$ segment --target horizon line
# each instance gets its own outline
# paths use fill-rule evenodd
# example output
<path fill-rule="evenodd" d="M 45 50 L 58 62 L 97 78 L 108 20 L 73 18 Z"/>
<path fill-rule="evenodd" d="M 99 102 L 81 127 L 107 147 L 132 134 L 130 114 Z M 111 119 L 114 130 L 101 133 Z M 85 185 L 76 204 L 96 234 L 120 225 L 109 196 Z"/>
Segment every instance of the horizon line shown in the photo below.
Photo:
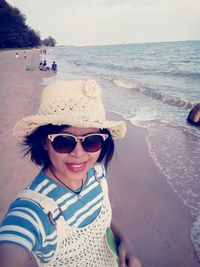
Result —
<path fill-rule="evenodd" d="M 139 44 L 144 44 L 161 43 L 165 43 L 182 42 L 187 42 L 200 41 L 200 39 L 188 39 L 186 40 L 179 40 L 163 41 L 156 41 L 140 42 L 123 42 L 119 43 L 105 44 L 82 44 L 84 45 L 80 44 L 59 44 L 55 45 L 58 47 L 61 46 L 65 46 L 78 47 L 99 46 L 107 46 L 118 45 L 122 45 Z"/>

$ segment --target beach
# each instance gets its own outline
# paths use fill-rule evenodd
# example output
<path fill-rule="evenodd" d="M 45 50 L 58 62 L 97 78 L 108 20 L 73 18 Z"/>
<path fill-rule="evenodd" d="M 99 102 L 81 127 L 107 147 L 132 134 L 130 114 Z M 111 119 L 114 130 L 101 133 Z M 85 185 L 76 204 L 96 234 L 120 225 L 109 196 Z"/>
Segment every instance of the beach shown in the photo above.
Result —
<path fill-rule="evenodd" d="M 113 218 L 117 225 L 119 225 L 129 237 L 133 245 L 135 253 L 142 262 L 142 266 L 149 267 L 193 267 L 200 266 L 197 259 L 190 237 L 190 231 L 193 219 L 187 208 L 183 204 L 180 199 L 173 191 L 149 154 L 147 144 L 145 140 L 147 133 L 145 129 L 134 126 L 127 122 L 127 134 L 125 138 L 116 142 L 116 152 L 112 163 L 108 172 L 110 197 L 113 209 Z M 15 199 L 16 195 L 30 182 L 37 173 L 40 168 L 34 166 L 28 158 L 23 158 L 22 148 L 12 135 L 12 129 L 15 123 L 23 117 L 33 114 L 37 111 L 41 91 L 45 86 L 43 79 L 54 75 L 50 72 L 39 71 L 38 67 L 39 63 L 39 50 L 36 49 L 32 50 L 26 50 L 27 59 L 23 58 L 23 50 L 13 50 L 0 52 L 1 103 L 0 107 L 1 111 L 1 126 L 0 135 L 1 161 L 0 198 L 1 202 L 0 211 L 1 220 L 11 201 Z M 113 113 L 109 113 L 109 118 L 119 118 L 119 116 Z M 19 59 L 14 58 L 17 51 L 21 55 Z M 26 70 L 27 66 L 33 68 L 33 70 Z M 36 265 L 32 261 L 29 266 Z"/>

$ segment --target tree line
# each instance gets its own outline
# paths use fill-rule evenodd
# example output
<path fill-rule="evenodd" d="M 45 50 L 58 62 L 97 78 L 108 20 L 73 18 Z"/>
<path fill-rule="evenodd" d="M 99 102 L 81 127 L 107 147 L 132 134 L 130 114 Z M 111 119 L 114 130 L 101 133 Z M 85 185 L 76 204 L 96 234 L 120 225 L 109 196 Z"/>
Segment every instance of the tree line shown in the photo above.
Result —
<path fill-rule="evenodd" d="M 14 48 L 37 47 L 41 45 L 50 46 L 55 46 L 56 42 L 56 41 L 53 37 L 49 36 L 50 37 L 43 39 L 45 40 L 41 40 L 39 32 L 34 30 L 27 25 L 26 23 L 26 19 L 25 15 L 22 14 L 18 8 L 12 6 L 4 0 L 0 0 L 0 48 Z"/>

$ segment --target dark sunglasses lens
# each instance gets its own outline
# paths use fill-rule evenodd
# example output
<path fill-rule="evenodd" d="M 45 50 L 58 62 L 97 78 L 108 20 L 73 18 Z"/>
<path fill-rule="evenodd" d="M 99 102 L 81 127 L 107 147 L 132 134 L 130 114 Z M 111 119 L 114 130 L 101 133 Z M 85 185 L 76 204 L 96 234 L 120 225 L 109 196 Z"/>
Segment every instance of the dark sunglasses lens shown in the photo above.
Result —
<path fill-rule="evenodd" d="M 102 147 L 102 145 L 104 141 L 102 136 L 96 135 L 91 135 L 93 136 L 89 136 L 85 138 L 83 143 L 82 144 L 84 149 L 89 152 L 95 152 L 101 149 Z"/>
<path fill-rule="evenodd" d="M 55 151 L 61 153 L 68 153 L 72 151 L 75 147 L 76 145 L 76 141 L 73 137 L 69 136 L 57 136 L 52 143 L 52 145 Z"/>

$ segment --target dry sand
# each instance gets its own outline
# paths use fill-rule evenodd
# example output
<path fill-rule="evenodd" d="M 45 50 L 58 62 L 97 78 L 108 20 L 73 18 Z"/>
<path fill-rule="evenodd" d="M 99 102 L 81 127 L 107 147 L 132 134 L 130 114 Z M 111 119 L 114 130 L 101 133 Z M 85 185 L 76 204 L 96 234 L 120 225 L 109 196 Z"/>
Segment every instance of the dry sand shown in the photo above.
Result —
<path fill-rule="evenodd" d="M 197 260 L 190 238 L 190 229 L 193 219 L 189 213 L 167 183 L 165 178 L 160 172 L 149 155 L 145 139 L 147 132 L 143 129 L 134 127 L 127 123 L 128 127 L 128 131 L 125 139 L 118 141 L 116 145 L 116 153 L 109 171 L 110 195 L 113 208 L 113 217 L 116 222 L 130 238 L 133 244 L 134 248 L 144 267 L 195 267 L 200 266 Z M 39 50 L 26 50 L 27 59 L 23 59 L 23 50 L 0 52 L 0 77 L 1 81 L 0 98 L 1 103 L 0 108 L 1 115 L 0 120 L 1 124 L 0 135 L 1 162 L 0 197 L 0 220 L 7 209 L 9 204 L 15 197 L 20 190 L 24 188 L 26 184 L 30 182 L 38 170 L 28 159 L 22 157 L 21 148 L 12 135 L 12 130 L 13 126 L 18 120 L 27 115 L 34 114 L 37 110 L 41 91 L 45 86 L 42 82 L 42 78 L 50 76 L 51 72 L 42 72 L 38 70 L 39 58 Z M 22 56 L 19 60 L 15 59 L 16 51 Z M 33 67 L 34 71 L 27 71 L 25 67 Z M 110 117 L 118 117 L 114 114 L 109 114 Z M 34 262 L 30 262 L 30 266 L 35 266 Z"/>

